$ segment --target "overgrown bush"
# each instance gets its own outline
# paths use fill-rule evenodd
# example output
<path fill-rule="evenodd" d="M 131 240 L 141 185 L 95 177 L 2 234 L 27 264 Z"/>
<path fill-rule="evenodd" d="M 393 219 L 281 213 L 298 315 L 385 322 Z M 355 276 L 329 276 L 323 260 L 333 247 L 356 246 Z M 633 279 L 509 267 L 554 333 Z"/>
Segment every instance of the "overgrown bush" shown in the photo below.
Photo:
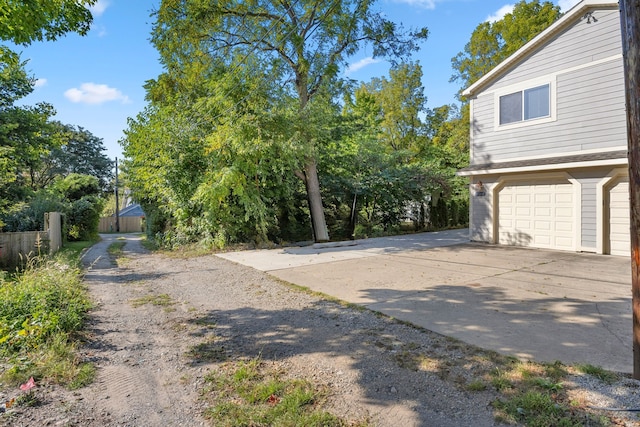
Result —
<path fill-rule="evenodd" d="M 27 353 L 39 349 L 59 335 L 67 336 L 77 331 L 82 327 L 85 316 L 91 305 L 81 280 L 80 269 L 71 265 L 61 257 L 42 261 L 32 260 L 23 272 L 11 279 L 0 277 L 0 356 L 9 357 L 13 355 Z"/>
<path fill-rule="evenodd" d="M 30 260 L 26 269 L 21 273 L 10 278 L 5 275 L 0 278 L 0 361 L 6 369 L 2 373 L 2 381 L 8 383 L 24 382 L 28 377 L 45 378 L 61 383 L 71 385 L 79 381 L 85 383 L 87 379 L 79 380 L 79 374 L 85 377 L 93 368 L 78 363 L 72 338 L 75 332 L 82 328 L 85 315 L 91 305 L 80 278 L 80 271 L 72 262 L 60 255 L 54 259 Z"/>
<path fill-rule="evenodd" d="M 93 196 L 85 196 L 80 199 L 71 202 L 65 218 L 67 233 L 67 238 L 69 241 L 90 240 L 97 238 L 100 217 L 103 206 L 103 201 L 97 197 Z"/>
<path fill-rule="evenodd" d="M 95 374 L 95 369 L 90 363 L 82 363 L 77 356 L 78 333 L 84 326 L 85 317 L 91 306 L 88 293 L 82 283 L 79 265 L 79 251 L 89 243 L 84 242 L 51 258 L 30 259 L 25 270 L 14 275 L 0 274 L 0 365 L 4 368 L 0 373 L 0 382 L 7 384 L 17 384 L 25 382 L 30 377 L 65 385 L 71 388 L 78 388 L 91 382 Z"/>
<path fill-rule="evenodd" d="M 27 203 L 20 203 L 13 206 L 2 216 L 1 220 L 4 224 L 2 231 L 10 232 L 33 231 L 39 231 L 43 230 L 44 224 L 44 214 L 47 212 L 65 212 L 66 206 L 64 201 L 60 195 L 41 190 L 35 194 L 33 198 Z"/>

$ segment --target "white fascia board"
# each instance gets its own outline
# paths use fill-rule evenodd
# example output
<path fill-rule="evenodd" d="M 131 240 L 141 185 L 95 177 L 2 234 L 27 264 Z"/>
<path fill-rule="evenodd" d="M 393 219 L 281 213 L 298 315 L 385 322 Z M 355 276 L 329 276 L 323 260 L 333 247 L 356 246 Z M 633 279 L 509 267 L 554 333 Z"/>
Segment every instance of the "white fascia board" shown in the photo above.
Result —
<path fill-rule="evenodd" d="M 542 171 L 559 170 L 593 167 L 619 165 L 628 165 L 628 159 L 609 159 L 607 160 L 603 160 L 591 162 L 575 162 L 529 166 L 521 166 L 521 167 L 486 169 L 470 171 L 460 171 L 456 172 L 456 175 L 461 176 L 467 176 L 488 175 L 510 173 L 516 173 Z"/>
<path fill-rule="evenodd" d="M 462 95 L 468 98 L 479 92 L 481 89 L 501 75 L 513 65 L 537 49 L 541 45 L 553 38 L 555 34 L 572 24 L 575 19 L 584 16 L 587 10 L 592 9 L 609 9 L 618 7 L 618 2 L 595 0 L 583 0 L 567 12 L 559 19 L 499 64 L 477 81 L 462 92 Z"/>

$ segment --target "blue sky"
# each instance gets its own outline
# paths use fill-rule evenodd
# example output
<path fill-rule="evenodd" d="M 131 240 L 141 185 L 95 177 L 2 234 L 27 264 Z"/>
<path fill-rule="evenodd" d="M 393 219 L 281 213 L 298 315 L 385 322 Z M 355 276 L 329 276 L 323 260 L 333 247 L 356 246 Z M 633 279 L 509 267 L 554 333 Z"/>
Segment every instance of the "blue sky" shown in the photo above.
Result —
<path fill-rule="evenodd" d="M 136 116 L 146 106 L 144 86 L 145 81 L 157 77 L 162 71 L 156 51 L 148 41 L 152 22 L 150 11 L 158 7 L 161 0 L 100 0 L 93 9 L 94 21 L 90 34 L 83 37 L 70 34 L 54 42 L 39 42 L 26 47 L 16 47 L 23 60 L 27 60 L 27 69 L 37 80 L 36 89 L 21 102 L 30 105 L 43 101 L 53 104 L 57 112 L 55 119 L 67 124 L 81 126 L 103 140 L 107 156 L 122 158 L 121 148 L 118 143 L 127 127 L 127 118 Z M 423 67 L 423 83 L 428 100 L 427 107 L 432 108 L 456 102 L 455 95 L 459 88 L 458 83 L 448 83 L 452 74 L 451 59 L 464 48 L 476 26 L 486 20 L 497 19 L 511 10 L 515 1 L 493 0 L 379 0 L 377 5 L 390 19 L 407 27 L 428 27 L 431 35 L 414 57 Z M 388 74 L 389 63 L 372 61 L 370 52 L 364 51 L 351 59 L 351 67 L 344 72 L 351 78 L 364 81 Z M 565 12 L 579 0 L 554 0 Z"/>

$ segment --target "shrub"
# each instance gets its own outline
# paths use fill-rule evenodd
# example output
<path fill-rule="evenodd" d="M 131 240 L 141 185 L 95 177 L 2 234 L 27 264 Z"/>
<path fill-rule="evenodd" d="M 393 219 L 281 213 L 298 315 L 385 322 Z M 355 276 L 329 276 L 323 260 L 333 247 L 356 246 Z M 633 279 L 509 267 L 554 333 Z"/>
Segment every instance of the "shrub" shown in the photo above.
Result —
<path fill-rule="evenodd" d="M 91 305 L 81 281 L 79 270 L 58 258 L 38 262 L 33 260 L 27 269 L 12 281 L 0 276 L 0 355 L 9 356 L 38 349 L 59 334 L 70 335 L 81 328 L 86 314 Z"/>

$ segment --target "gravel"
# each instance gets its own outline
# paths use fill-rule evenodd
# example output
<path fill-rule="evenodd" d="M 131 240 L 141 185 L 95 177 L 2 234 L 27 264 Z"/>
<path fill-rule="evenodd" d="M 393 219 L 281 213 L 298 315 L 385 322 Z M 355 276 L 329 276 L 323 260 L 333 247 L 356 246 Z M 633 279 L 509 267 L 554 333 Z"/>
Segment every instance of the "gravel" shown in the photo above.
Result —
<path fill-rule="evenodd" d="M 182 258 L 145 252 L 136 236 L 126 236 L 125 257 L 115 266 L 106 253 L 106 248 L 116 237 L 110 236 L 89 250 L 84 258 L 87 268 L 85 279 L 96 305 L 90 316 L 89 339 L 81 350 L 81 358 L 94 363 L 99 371 L 95 382 L 82 390 L 70 391 L 52 384 L 39 384 L 36 389 L 40 404 L 34 407 L 15 407 L 0 416 L 1 426 L 198 426 L 213 425 L 202 415 L 207 405 L 201 394 L 207 373 L 220 369 L 225 360 L 252 359 L 258 357 L 290 377 L 307 379 L 330 390 L 325 409 L 354 422 L 368 421 L 371 426 L 497 426 L 491 402 L 499 397 L 492 387 L 479 391 L 470 391 L 468 387 L 488 361 L 474 356 L 482 351 L 449 338 L 393 320 L 370 311 L 347 306 L 298 290 L 263 273 L 213 256 Z M 627 409 L 640 407 L 640 382 L 624 377 L 610 385 L 587 375 L 573 374 L 562 384 L 573 400 L 587 407 Z M 632 426 L 640 424 L 635 412 L 607 411 L 615 416 L 617 425 Z M 0 400 L 16 396 L 16 390 L 0 389 Z"/>

